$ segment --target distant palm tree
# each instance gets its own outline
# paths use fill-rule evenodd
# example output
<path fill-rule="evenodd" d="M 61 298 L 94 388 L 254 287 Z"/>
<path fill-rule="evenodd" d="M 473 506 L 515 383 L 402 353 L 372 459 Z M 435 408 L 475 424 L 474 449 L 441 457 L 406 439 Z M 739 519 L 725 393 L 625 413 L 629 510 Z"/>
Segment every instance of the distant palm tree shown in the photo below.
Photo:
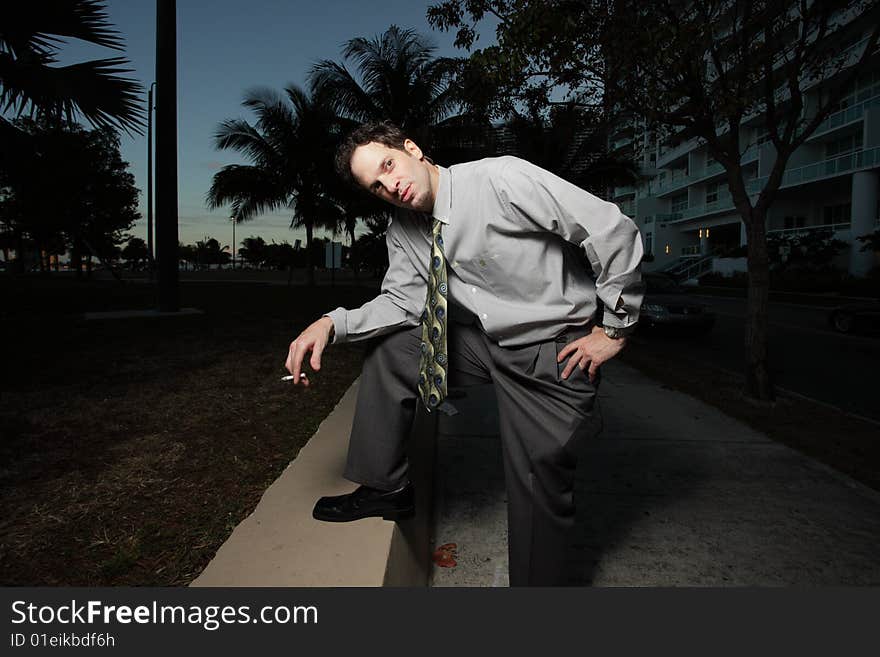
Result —
<path fill-rule="evenodd" d="M 291 228 L 304 227 L 306 231 L 310 284 L 314 284 L 314 272 L 311 260 L 311 246 L 314 228 L 336 229 L 342 222 L 342 210 L 330 191 L 335 175 L 332 169 L 333 155 L 340 130 L 336 116 L 320 95 L 311 96 L 295 85 L 289 85 L 282 96 L 268 89 L 257 89 L 246 94 L 243 104 L 255 112 L 257 119 L 255 126 L 243 120 L 227 120 L 220 125 L 214 137 L 216 148 L 236 150 L 251 160 L 252 165 L 228 165 L 216 173 L 206 199 L 209 207 L 213 209 L 230 204 L 233 220 L 240 223 L 266 212 L 283 209 L 292 211 Z"/>
<path fill-rule="evenodd" d="M 314 91 L 328 96 L 332 106 L 340 116 L 358 122 L 389 120 L 406 130 L 426 146 L 430 140 L 431 128 L 451 115 L 456 105 L 449 83 L 452 59 L 433 57 L 436 48 L 414 30 L 403 30 L 393 24 L 382 34 L 370 39 L 362 37 L 352 39 L 345 44 L 342 53 L 344 59 L 356 68 L 357 78 L 345 65 L 329 60 L 322 60 L 315 65 L 309 75 L 309 82 Z"/>
<path fill-rule="evenodd" d="M 70 123 L 78 112 L 95 127 L 118 127 L 129 133 L 143 133 L 142 87 L 136 80 L 118 76 L 129 71 L 127 59 L 120 57 L 90 61 L 62 67 L 55 66 L 60 45 L 65 37 L 71 37 L 116 50 L 124 50 L 123 41 L 109 23 L 103 0 L 35 0 L 7 4 L 0 20 L 0 106 L 4 112 L 11 110 L 18 115 L 28 112 L 31 116 L 64 119 Z M 6 134 L 14 128 L 0 117 L 0 128 Z"/>
<path fill-rule="evenodd" d="M 227 245 L 221 247 L 220 243 L 214 238 L 209 238 L 206 236 L 204 240 L 197 241 L 195 246 L 198 266 L 204 266 L 217 265 L 221 266 L 229 261 L 230 257 L 230 247 Z"/>

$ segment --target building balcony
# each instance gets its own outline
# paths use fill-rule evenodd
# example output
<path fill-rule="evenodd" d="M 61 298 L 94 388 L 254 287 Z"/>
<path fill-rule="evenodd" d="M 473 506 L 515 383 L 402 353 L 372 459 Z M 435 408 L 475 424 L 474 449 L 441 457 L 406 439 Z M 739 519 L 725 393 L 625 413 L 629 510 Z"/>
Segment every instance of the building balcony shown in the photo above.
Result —
<path fill-rule="evenodd" d="M 644 178 L 651 178 L 656 176 L 658 172 L 655 160 L 654 162 L 644 163 L 638 163 L 637 167 L 639 175 Z"/>
<path fill-rule="evenodd" d="M 630 202 L 626 203 L 621 203 L 617 204 L 620 212 L 630 218 L 635 217 L 636 207 L 634 202 Z"/>
<path fill-rule="evenodd" d="M 807 141 L 811 141 L 837 129 L 856 123 L 862 119 L 866 110 L 872 107 L 880 107 L 880 94 L 871 97 L 850 107 L 830 115 L 827 119 L 820 124 Z M 880 89 L 880 83 L 871 88 L 872 92 Z"/>
<path fill-rule="evenodd" d="M 840 58 L 837 62 L 838 70 L 842 71 L 856 63 L 864 52 L 869 37 L 865 37 L 834 57 Z M 799 80 L 799 87 L 802 94 L 806 94 L 810 92 L 818 85 L 832 78 L 820 74 L 816 76 L 807 76 Z M 758 108 L 743 118 L 740 125 L 763 125 L 765 120 L 765 110 Z M 777 102 L 778 106 L 783 106 L 791 100 L 791 93 L 787 86 L 781 88 Z M 880 51 L 880 44 L 871 54 L 874 55 Z"/>
<path fill-rule="evenodd" d="M 701 142 L 699 137 L 695 137 L 683 142 L 677 146 L 666 151 L 658 155 L 657 164 L 657 168 L 662 168 L 679 159 L 685 156 L 700 145 Z"/>
<path fill-rule="evenodd" d="M 636 127 L 632 120 L 626 120 L 615 125 L 611 131 L 611 136 L 617 138 L 625 136 L 630 136 L 636 131 Z"/>
<path fill-rule="evenodd" d="M 609 150 L 614 151 L 621 149 L 633 143 L 633 137 L 623 137 L 614 140 L 609 143 Z"/>
<path fill-rule="evenodd" d="M 682 210 L 674 214 L 678 214 L 678 219 L 670 220 L 670 223 L 680 223 L 710 215 L 726 212 L 734 211 L 735 207 L 732 200 L 732 196 L 728 193 L 723 194 L 719 193 L 717 200 L 697 206 L 693 206 Z"/>
<path fill-rule="evenodd" d="M 851 229 L 851 222 L 843 222 L 841 223 L 802 226 L 794 228 L 786 228 L 768 229 L 767 234 L 790 236 L 801 235 L 819 231 L 826 231 L 839 232 Z"/>
<path fill-rule="evenodd" d="M 831 178 L 861 170 L 870 169 L 880 166 L 880 147 L 855 152 L 788 170 L 783 175 L 780 189 L 789 188 L 815 181 Z M 668 215 L 666 221 L 672 222 L 685 221 L 704 216 L 734 209 L 732 198 L 729 193 L 719 193 L 717 201 L 702 205 L 690 207 Z M 754 196 L 761 193 L 769 177 L 753 178 L 746 182 L 746 189 L 749 195 Z M 691 183 L 679 181 L 673 181 L 679 188 Z M 667 193 L 674 188 L 664 188 L 661 192 L 657 192 L 656 196 Z"/>
<path fill-rule="evenodd" d="M 681 189 L 697 183 L 703 182 L 726 173 L 722 164 L 716 162 L 687 176 L 680 176 L 664 182 L 663 186 L 653 187 L 652 190 L 654 196 L 659 197 L 665 196 Z M 758 149 L 757 145 L 752 145 L 742 154 L 740 162 L 741 166 L 757 161 L 758 157 Z"/>
<path fill-rule="evenodd" d="M 835 177 L 860 170 L 870 169 L 880 166 L 880 147 L 857 151 L 785 171 L 779 188 L 787 188 L 811 182 Z M 750 194 L 759 193 L 763 188 L 768 178 L 762 177 L 751 180 L 747 184 L 747 189 Z"/>

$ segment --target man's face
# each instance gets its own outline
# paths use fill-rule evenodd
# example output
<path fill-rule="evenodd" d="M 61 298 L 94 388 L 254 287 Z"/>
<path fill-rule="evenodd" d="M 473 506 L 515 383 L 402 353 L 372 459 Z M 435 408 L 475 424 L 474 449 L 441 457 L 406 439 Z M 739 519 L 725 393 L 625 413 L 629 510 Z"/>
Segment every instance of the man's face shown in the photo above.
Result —
<path fill-rule="evenodd" d="M 406 140 L 403 151 L 374 142 L 357 147 L 352 155 L 350 166 L 353 177 L 364 188 L 388 202 L 399 207 L 430 213 L 433 209 L 438 175 L 434 166 L 424 159 L 421 151 L 415 143 L 410 140 Z"/>

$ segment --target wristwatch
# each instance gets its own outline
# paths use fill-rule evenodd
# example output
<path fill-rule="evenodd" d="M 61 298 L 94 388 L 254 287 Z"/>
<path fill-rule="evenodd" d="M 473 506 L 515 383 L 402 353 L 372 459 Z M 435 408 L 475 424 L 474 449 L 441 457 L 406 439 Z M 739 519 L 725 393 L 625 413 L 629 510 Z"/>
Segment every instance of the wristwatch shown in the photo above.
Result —
<path fill-rule="evenodd" d="M 620 339 L 631 335 L 636 330 L 637 322 L 625 327 L 621 327 L 603 326 L 603 329 L 607 336 L 612 339 Z"/>

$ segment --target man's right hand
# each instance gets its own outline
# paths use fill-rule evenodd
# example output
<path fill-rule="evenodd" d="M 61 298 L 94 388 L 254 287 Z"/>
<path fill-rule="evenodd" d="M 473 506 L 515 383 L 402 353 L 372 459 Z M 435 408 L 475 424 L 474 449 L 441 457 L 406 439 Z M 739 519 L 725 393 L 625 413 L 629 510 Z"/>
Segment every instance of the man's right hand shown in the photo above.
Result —
<path fill-rule="evenodd" d="M 301 383 L 306 386 L 310 385 L 308 379 L 300 376 L 303 360 L 307 353 L 311 352 L 310 365 L 315 372 L 321 369 L 321 354 L 333 335 L 334 327 L 332 319 L 325 316 L 316 321 L 308 327 L 290 344 L 288 356 L 284 366 L 293 376 L 293 384 Z"/>

